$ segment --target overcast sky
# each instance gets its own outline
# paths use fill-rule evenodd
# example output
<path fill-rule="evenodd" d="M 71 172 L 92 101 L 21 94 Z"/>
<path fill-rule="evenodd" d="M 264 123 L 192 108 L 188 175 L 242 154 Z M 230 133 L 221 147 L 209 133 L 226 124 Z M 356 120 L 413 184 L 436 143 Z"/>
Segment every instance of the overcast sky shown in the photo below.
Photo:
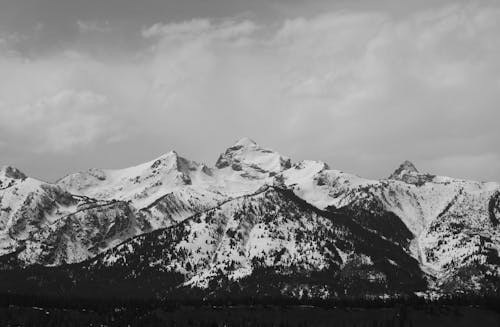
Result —
<path fill-rule="evenodd" d="M 313 159 L 326 161 L 331 167 L 373 178 L 387 177 L 404 159 L 412 160 L 421 171 L 480 180 L 500 180 L 500 3 L 496 1 L 411 1 L 187 0 L 1 0 L 0 8 L 0 165 L 14 165 L 32 176 L 51 181 L 68 173 L 93 167 L 120 168 L 150 160 L 173 149 L 189 159 L 213 165 L 219 154 L 243 135 L 291 157 L 294 161 Z"/>

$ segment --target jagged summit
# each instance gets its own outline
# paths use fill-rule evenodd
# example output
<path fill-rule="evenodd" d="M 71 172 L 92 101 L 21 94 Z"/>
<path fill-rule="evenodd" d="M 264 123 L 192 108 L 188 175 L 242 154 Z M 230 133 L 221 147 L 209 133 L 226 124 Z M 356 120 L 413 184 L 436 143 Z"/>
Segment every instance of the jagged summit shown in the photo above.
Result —
<path fill-rule="evenodd" d="M 407 160 L 405 160 L 387 179 L 401 181 L 406 183 L 415 185 L 420 186 L 424 184 L 433 180 L 435 176 L 433 175 L 419 172 L 413 163 Z"/>
<path fill-rule="evenodd" d="M 0 169 L 0 190 L 5 188 L 10 187 L 16 184 L 24 182 L 27 178 L 27 176 L 17 168 L 10 166 L 5 166 Z M 2 196 L 0 193 L 0 203 L 1 201 Z"/>
<path fill-rule="evenodd" d="M 11 166 L 3 166 L 0 170 L 0 178 L 3 177 L 13 179 L 26 179 L 27 177 L 23 172 L 16 168 Z"/>
<path fill-rule="evenodd" d="M 235 171 L 240 171 L 262 173 L 277 173 L 291 167 L 291 163 L 290 159 L 270 149 L 262 147 L 252 140 L 246 137 L 244 137 L 227 149 L 224 153 L 220 155 L 216 163 L 216 168 L 221 169 L 230 167 Z"/>
<path fill-rule="evenodd" d="M 389 177 L 389 179 L 397 179 L 403 174 L 407 173 L 414 174 L 418 174 L 419 172 L 413 163 L 407 160 L 405 160 Z"/>
<path fill-rule="evenodd" d="M 414 164 L 411 162 L 407 160 L 405 160 L 400 166 L 400 168 L 402 168 L 407 171 L 412 172 L 418 173 L 418 171 Z"/>
<path fill-rule="evenodd" d="M 247 137 L 243 137 L 237 141 L 233 146 L 234 147 L 239 147 L 258 146 L 258 144 L 253 140 Z"/>
<path fill-rule="evenodd" d="M 180 156 L 176 151 L 173 150 L 165 154 L 148 163 L 146 169 L 154 169 L 175 170 L 186 173 L 191 170 L 196 170 L 198 164 L 185 158 Z"/>
<path fill-rule="evenodd" d="M 131 167 L 120 169 L 91 169 L 87 171 L 69 175 L 58 181 L 58 185 L 74 194 L 108 200 L 113 199 L 125 200 L 126 201 L 131 200 L 136 206 L 141 207 L 148 205 L 152 201 L 168 192 L 184 186 L 191 185 L 198 179 L 211 174 L 210 170 L 194 161 L 192 161 L 180 156 L 176 151 L 170 151 L 150 161 Z"/>
<path fill-rule="evenodd" d="M 172 150 L 170 151 L 166 153 L 165 153 L 157 158 L 158 159 L 165 158 L 169 158 L 174 157 L 174 158 L 179 156 L 178 152 L 174 150 Z"/>

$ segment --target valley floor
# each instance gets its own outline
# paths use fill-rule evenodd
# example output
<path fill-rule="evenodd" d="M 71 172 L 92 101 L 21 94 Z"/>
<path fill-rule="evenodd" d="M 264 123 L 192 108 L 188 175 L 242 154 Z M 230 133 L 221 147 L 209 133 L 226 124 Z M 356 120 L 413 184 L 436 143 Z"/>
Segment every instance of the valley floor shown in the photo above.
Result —
<path fill-rule="evenodd" d="M 314 326 L 350 326 L 369 327 L 378 326 L 382 327 L 397 326 L 455 327 L 468 326 L 500 326 L 500 312 L 475 306 L 456 306 L 431 304 L 419 306 L 398 306 L 387 308 L 374 308 L 370 309 L 356 308 L 323 308 L 308 306 L 265 306 L 203 307 L 184 306 L 173 309 L 118 309 L 98 311 L 81 309 L 73 309 L 9 306 L 0 308 L 0 326 L 48 326 L 52 327 L 69 326 L 73 327 L 84 326 L 156 326 L 211 326 L 295 326 L 299 327 Z"/>

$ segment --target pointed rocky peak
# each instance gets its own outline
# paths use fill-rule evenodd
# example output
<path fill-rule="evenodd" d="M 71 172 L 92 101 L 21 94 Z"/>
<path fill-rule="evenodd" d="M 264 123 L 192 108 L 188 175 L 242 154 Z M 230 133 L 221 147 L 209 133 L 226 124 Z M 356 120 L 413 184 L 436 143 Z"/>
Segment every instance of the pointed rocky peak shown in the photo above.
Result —
<path fill-rule="evenodd" d="M 177 168 L 177 164 L 180 158 L 176 151 L 171 151 L 165 154 L 164 154 L 152 161 L 152 163 L 150 166 L 151 169 L 156 169 L 161 167 L 176 168 Z"/>
<path fill-rule="evenodd" d="M 254 141 L 251 139 L 247 137 L 243 137 L 234 144 L 233 147 L 249 147 L 258 146 L 258 144 Z"/>
<path fill-rule="evenodd" d="M 11 166 L 5 166 L 0 169 L 0 178 L 5 178 L 19 180 L 23 180 L 27 178 L 27 177 L 23 172 L 16 168 Z"/>
<path fill-rule="evenodd" d="M 250 151 L 260 148 L 261 148 L 256 142 L 251 139 L 247 137 L 243 137 L 233 144 L 233 145 L 226 149 L 225 154 L 235 153 L 239 153 L 243 152 Z"/>
<path fill-rule="evenodd" d="M 407 170 L 405 171 L 411 172 L 418 173 L 418 171 L 414 164 L 411 162 L 407 160 L 405 160 L 400 166 L 399 168 L 402 169 Z"/>
<path fill-rule="evenodd" d="M 408 174 L 417 174 L 419 173 L 415 166 L 411 161 L 405 160 L 389 177 L 389 179 L 394 179 L 399 180 L 403 175 Z"/>
<path fill-rule="evenodd" d="M 388 179 L 402 181 L 406 183 L 413 184 L 419 186 L 424 184 L 433 180 L 435 176 L 434 175 L 421 173 L 418 171 L 413 163 L 407 160 L 406 160 L 390 175 Z"/>
<path fill-rule="evenodd" d="M 250 138 L 244 137 L 231 146 L 222 154 L 221 154 L 216 163 L 216 168 L 221 169 L 229 167 L 236 171 L 249 171 L 249 170 L 260 173 L 276 173 L 291 167 L 291 163 L 290 159 L 270 149 L 262 147 L 252 140 Z"/>
<path fill-rule="evenodd" d="M 202 165 L 201 165 L 194 161 L 189 160 L 181 156 L 175 151 L 171 151 L 154 160 L 149 163 L 149 167 L 147 167 L 147 171 L 151 171 L 152 174 L 156 175 L 160 175 L 169 174 L 172 172 L 176 172 L 182 174 L 182 180 L 190 180 L 190 172 L 198 170 L 202 170 L 207 175 L 206 169 L 203 169 Z"/>

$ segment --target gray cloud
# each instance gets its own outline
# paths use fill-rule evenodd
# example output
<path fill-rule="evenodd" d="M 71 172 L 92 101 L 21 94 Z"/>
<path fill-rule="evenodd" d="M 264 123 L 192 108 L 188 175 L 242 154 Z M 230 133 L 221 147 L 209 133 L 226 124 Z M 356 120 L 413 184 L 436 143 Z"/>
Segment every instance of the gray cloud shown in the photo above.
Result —
<path fill-rule="evenodd" d="M 113 133 L 113 123 L 100 112 L 108 108 L 110 104 L 105 96 L 86 91 L 62 90 L 55 94 L 41 98 L 32 103 L 12 109 L 0 108 L 0 125 L 12 135 L 29 133 L 33 136 L 31 144 L 34 151 L 46 154 L 77 151 L 81 146 L 92 145 L 102 136 Z M 116 135 L 111 138 L 116 140 Z"/>
<path fill-rule="evenodd" d="M 500 6 L 494 5 L 468 4 L 429 6 L 401 14 L 387 8 L 338 10 L 302 17 L 279 18 L 265 22 L 235 15 L 230 18 L 191 18 L 183 20 L 161 20 L 137 27 L 135 49 L 116 56 L 105 56 L 85 51 L 85 46 L 69 45 L 62 49 L 33 57 L 0 55 L 0 72 L 12 78 L 0 82 L 0 137 L 5 145 L 0 150 L 2 163 L 16 164 L 51 180 L 70 169 L 81 169 L 90 166 L 122 167 L 149 159 L 173 148 L 193 159 L 212 163 L 224 148 L 241 136 L 249 136 L 296 159 L 322 159 L 333 167 L 371 177 L 385 177 L 403 159 L 414 160 L 421 170 L 483 180 L 500 180 L 499 119 L 497 104 L 500 99 L 500 67 L 499 58 Z M 121 26 L 111 20 L 105 34 L 115 38 Z M 99 21 L 95 17 L 85 22 L 88 31 L 98 32 Z M 36 156 L 38 165 L 31 163 Z"/>

